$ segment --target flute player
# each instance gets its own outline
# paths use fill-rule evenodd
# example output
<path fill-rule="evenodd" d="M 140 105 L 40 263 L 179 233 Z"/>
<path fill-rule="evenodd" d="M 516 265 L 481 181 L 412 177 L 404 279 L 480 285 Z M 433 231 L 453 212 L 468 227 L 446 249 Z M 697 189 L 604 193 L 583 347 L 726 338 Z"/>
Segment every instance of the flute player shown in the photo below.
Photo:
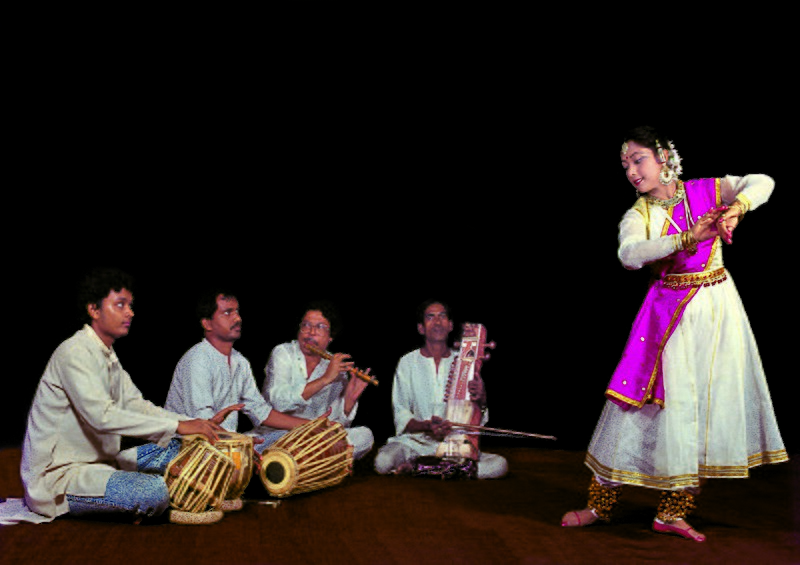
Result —
<path fill-rule="evenodd" d="M 305 309 L 298 328 L 296 339 L 276 346 L 272 351 L 265 369 L 265 378 L 262 389 L 263 396 L 276 409 L 293 416 L 311 419 L 318 417 L 330 410 L 329 420 L 340 423 L 346 429 L 348 442 L 353 446 L 353 459 L 360 459 L 373 448 L 374 436 L 370 429 L 363 426 L 352 426 L 357 410 L 360 397 L 368 383 L 350 373 L 355 367 L 348 354 L 332 353 L 327 360 L 318 354 L 328 349 L 339 327 L 339 319 L 334 306 L 327 302 L 316 302 L 308 305 Z M 319 351 L 311 351 L 311 347 Z M 369 368 L 364 373 L 369 374 Z M 265 432 L 270 430 L 261 428 Z"/>

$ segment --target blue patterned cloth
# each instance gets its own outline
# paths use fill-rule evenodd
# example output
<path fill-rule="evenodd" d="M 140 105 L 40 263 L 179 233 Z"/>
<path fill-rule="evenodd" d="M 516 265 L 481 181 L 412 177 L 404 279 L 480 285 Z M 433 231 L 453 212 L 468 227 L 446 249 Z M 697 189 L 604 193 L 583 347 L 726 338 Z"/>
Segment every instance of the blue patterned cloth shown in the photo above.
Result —
<path fill-rule="evenodd" d="M 134 519 L 161 515 L 169 506 L 170 499 L 164 476 L 168 464 L 179 452 L 181 445 L 180 439 L 174 437 L 167 446 L 163 448 L 151 443 L 137 447 L 137 472 L 125 471 L 117 471 L 112 474 L 107 483 L 104 497 L 88 497 L 67 495 L 69 506 L 69 514 L 76 517 L 119 515 L 130 514 Z"/>

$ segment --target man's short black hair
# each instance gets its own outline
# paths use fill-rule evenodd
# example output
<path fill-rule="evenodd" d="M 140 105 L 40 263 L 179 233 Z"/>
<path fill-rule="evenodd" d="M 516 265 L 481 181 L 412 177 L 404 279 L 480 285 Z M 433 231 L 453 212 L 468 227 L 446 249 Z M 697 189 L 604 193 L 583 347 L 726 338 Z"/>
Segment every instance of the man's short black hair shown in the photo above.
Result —
<path fill-rule="evenodd" d="M 219 288 L 213 288 L 211 289 L 206 289 L 200 293 L 197 303 L 195 312 L 197 320 L 201 322 L 204 319 L 212 319 L 218 307 L 217 300 L 221 295 L 224 299 L 238 299 L 235 295 L 226 290 Z"/>
<path fill-rule="evenodd" d="M 113 291 L 120 292 L 123 288 L 133 293 L 134 281 L 132 276 L 118 268 L 96 267 L 87 272 L 79 284 L 77 293 L 79 318 L 82 322 L 91 323 L 92 319 L 89 315 L 87 307 L 92 304 L 100 308 L 103 300 Z"/>
<path fill-rule="evenodd" d="M 423 302 L 418 306 L 417 311 L 417 322 L 420 324 L 424 324 L 425 320 L 425 312 L 427 308 L 434 304 L 440 304 L 444 309 L 447 315 L 448 319 L 452 320 L 452 315 L 450 306 L 445 302 L 435 299 L 428 299 Z"/>
<path fill-rule="evenodd" d="M 337 308 L 334 303 L 328 300 L 323 299 L 312 301 L 306 304 L 301 314 L 301 321 L 308 311 L 319 311 L 330 323 L 330 330 L 329 334 L 331 339 L 341 332 L 343 326 L 342 321 Z"/>

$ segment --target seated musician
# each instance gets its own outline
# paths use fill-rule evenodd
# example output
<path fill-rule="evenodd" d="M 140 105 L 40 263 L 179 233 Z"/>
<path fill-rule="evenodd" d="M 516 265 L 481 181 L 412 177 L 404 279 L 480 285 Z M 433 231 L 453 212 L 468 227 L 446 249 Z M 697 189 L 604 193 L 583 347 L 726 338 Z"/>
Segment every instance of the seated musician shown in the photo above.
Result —
<path fill-rule="evenodd" d="M 122 366 L 113 348 L 115 341 L 129 333 L 133 316 L 133 280 L 127 273 L 111 269 L 97 269 L 85 276 L 79 291 L 79 305 L 85 325 L 71 337 L 60 344 L 51 357 L 39 382 L 28 417 L 22 450 L 21 477 L 24 488 L 24 499 L 11 499 L 0 505 L 0 524 L 14 524 L 20 522 L 48 522 L 62 515 L 127 518 L 136 523 L 149 516 L 158 516 L 169 507 L 170 497 L 163 475 L 170 460 L 178 453 L 179 443 L 174 434 L 201 434 L 216 441 L 219 424 L 234 407 L 225 408 L 218 414 L 196 419 L 160 408 L 145 399 Z M 133 470 L 125 471 L 121 459 L 122 436 L 157 442 L 158 456 L 153 458 L 153 450 L 143 449 L 133 455 Z"/>
<path fill-rule="evenodd" d="M 445 412 L 444 393 L 450 369 L 457 355 L 446 342 L 454 327 L 448 308 L 443 302 L 429 301 L 420 307 L 418 330 L 424 339 L 424 346 L 405 355 L 398 362 L 393 384 L 392 399 L 396 436 L 390 437 L 385 445 L 380 448 L 375 458 L 375 469 L 379 474 L 413 472 L 415 461 L 435 455 L 440 442 L 451 432 L 451 423 L 443 419 Z M 478 459 L 476 477 L 480 479 L 499 478 L 507 473 L 507 460 L 500 455 L 481 452 Z M 477 375 L 469 385 L 470 398 L 483 413 L 481 425 L 488 421 L 485 390 L 481 378 Z"/>
<path fill-rule="evenodd" d="M 197 306 L 197 315 L 203 330 L 204 338 L 185 353 L 176 366 L 165 404 L 166 409 L 202 418 L 215 413 L 223 406 L 236 405 L 252 422 L 254 430 L 247 435 L 254 435 L 254 450 L 260 454 L 281 436 L 273 430 L 287 430 L 303 424 L 309 420 L 282 413 L 272 407 L 260 394 L 253 375 L 250 362 L 232 346 L 241 337 L 242 323 L 237 297 L 224 292 L 212 291 L 202 296 Z M 233 432 L 238 432 L 238 411 L 232 411 L 221 424 L 224 429 Z M 269 431 L 263 431 L 262 426 L 269 426 Z"/>
<path fill-rule="evenodd" d="M 330 420 L 340 423 L 346 430 L 348 442 L 353 446 L 353 460 L 360 459 L 372 449 L 374 442 L 373 432 L 365 426 L 352 426 L 357 410 L 360 396 L 369 383 L 347 372 L 354 368 L 354 362 L 349 360 L 350 356 L 344 353 L 330 353 L 330 359 L 323 358 L 319 352 L 326 353 L 339 327 L 339 318 L 334 306 L 327 302 L 311 303 L 305 308 L 295 340 L 277 345 L 272 351 L 266 366 L 262 394 L 272 406 L 285 413 L 298 417 L 312 419 L 330 412 Z M 313 346 L 317 351 L 308 348 Z"/>

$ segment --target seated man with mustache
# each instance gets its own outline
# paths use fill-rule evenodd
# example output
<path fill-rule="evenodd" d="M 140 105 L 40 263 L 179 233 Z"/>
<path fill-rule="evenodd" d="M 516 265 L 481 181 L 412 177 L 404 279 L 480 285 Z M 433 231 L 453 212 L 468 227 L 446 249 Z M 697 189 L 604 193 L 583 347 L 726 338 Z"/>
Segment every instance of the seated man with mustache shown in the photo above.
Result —
<path fill-rule="evenodd" d="M 274 409 L 262 396 L 256 384 L 249 361 L 232 346 L 241 337 L 242 321 L 237 298 L 231 294 L 220 291 L 212 291 L 203 296 L 197 305 L 197 316 L 203 329 L 204 339 L 187 351 L 176 366 L 165 404 L 165 409 L 200 418 L 205 414 L 215 415 L 223 407 L 234 405 L 249 417 L 254 427 L 267 426 L 280 432 L 255 433 L 255 450 L 260 454 L 287 430 L 306 423 L 307 419 L 291 416 Z M 238 411 L 232 411 L 220 425 L 230 432 L 238 432 Z"/>

